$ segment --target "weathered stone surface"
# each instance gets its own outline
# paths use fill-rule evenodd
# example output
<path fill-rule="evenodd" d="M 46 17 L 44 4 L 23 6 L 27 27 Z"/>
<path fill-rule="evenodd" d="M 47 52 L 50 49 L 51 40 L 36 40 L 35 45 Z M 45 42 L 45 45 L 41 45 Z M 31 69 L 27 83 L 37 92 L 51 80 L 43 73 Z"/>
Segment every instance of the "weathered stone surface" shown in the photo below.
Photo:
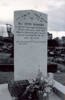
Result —
<path fill-rule="evenodd" d="M 28 79 L 28 80 L 36 78 L 36 76 L 38 72 L 39 68 L 45 77 L 47 74 L 47 15 L 43 13 L 37 11 L 29 10 L 25 10 L 23 11 L 15 11 L 14 16 L 14 33 L 15 31 L 14 38 L 14 78 L 15 80 L 19 80 Z"/>

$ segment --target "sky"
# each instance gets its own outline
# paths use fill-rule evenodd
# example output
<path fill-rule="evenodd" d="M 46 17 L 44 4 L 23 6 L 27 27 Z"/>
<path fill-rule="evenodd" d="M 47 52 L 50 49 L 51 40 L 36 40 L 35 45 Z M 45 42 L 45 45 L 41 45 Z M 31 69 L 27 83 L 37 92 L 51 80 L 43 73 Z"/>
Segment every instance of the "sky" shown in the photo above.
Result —
<path fill-rule="evenodd" d="M 13 24 L 14 16 L 14 11 L 17 10 L 23 10 L 28 9 L 26 10 L 31 9 L 41 11 L 41 12 L 49 14 L 48 15 L 48 31 L 54 34 L 52 35 L 55 37 L 59 36 L 60 37 L 63 35 L 65 35 L 65 0 L 0 0 L 0 24 L 4 24 L 9 23 Z"/>
<path fill-rule="evenodd" d="M 48 22 L 49 20 L 48 27 L 48 31 L 52 33 L 53 33 L 54 37 L 60 37 L 64 35 L 65 37 L 65 0 L 47 0 L 49 1 L 48 4 Z"/>

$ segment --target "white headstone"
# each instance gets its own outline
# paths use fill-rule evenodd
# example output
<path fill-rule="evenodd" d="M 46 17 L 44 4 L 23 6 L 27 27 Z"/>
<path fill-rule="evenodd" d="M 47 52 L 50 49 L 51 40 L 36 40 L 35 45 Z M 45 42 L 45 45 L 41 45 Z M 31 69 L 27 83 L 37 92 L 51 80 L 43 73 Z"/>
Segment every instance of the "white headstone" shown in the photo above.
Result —
<path fill-rule="evenodd" d="M 23 11 L 15 11 L 14 14 L 14 33 L 15 31 L 14 40 L 14 67 L 15 65 L 14 70 L 14 76 L 15 80 L 32 79 L 36 78 L 36 76 L 38 73 L 39 68 L 40 70 L 43 74 L 45 77 L 47 74 L 47 15 L 43 13 L 31 10 L 25 10 Z"/>

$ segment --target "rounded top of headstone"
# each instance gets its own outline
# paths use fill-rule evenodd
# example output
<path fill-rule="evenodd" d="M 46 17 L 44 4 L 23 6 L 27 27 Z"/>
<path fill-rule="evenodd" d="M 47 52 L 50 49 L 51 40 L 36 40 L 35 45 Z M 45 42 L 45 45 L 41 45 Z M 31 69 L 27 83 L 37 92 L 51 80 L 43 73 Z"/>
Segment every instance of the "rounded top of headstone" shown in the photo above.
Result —
<path fill-rule="evenodd" d="M 28 19 L 32 21 L 35 20 L 40 21 L 38 22 L 43 22 L 47 23 L 47 14 L 34 10 L 17 10 L 14 12 L 14 16 L 18 15 L 16 20 L 22 20 L 20 19 L 24 20 L 28 20 Z"/>
<path fill-rule="evenodd" d="M 46 15 L 47 17 L 47 14 L 43 12 L 37 10 L 33 10 L 29 9 L 31 10 L 15 10 L 14 13 L 17 12 L 35 12 Z"/>

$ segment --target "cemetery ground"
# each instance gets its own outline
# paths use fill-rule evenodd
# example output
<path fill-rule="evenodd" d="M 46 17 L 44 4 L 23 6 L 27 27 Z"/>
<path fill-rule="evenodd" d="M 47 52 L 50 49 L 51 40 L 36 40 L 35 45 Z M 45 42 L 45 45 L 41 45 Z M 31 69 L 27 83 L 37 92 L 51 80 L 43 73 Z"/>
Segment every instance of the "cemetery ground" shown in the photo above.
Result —
<path fill-rule="evenodd" d="M 8 84 L 1 84 L 0 87 L 0 99 L 2 100 L 16 100 L 14 98 L 12 99 L 12 98 L 8 90 Z M 56 93 L 51 93 L 50 97 L 49 95 L 49 100 L 60 100 L 62 99 L 55 94 Z"/>
<path fill-rule="evenodd" d="M 13 63 L 14 65 L 14 59 L 12 55 L 13 49 L 12 50 L 13 44 L 13 40 L 12 42 L 11 38 L 0 37 L 2 38 L 0 41 L 0 84 L 6 83 L 10 80 L 8 79 L 12 79 L 14 72 L 13 74 L 14 67 Z M 4 40 L 5 38 L 5 42 Z"/>
<path fill-rule="evenodd" d="M 10 53 L 0 52 L 0 84 L 5 83 L 7 83 L 11 78 L 12 80 L 14 67 L 13 64 L 13 58 L 11 56 L 10 58 L 11 54 Z"/>
<path fill-rule="evenodd" d="M 0 96 L 1 100 L 5 100 L 5 96 L 7 100 L 11 100 L 9 99 L 13 100 L 12 99 L 9 93 L 7 86 L 7 84 L 5 84 L 3 87 L 3 83 L 7 83 L 7 82 L 13 78 L 14 78 L 14 73 L 11 68 L 10 70 L 9 67 L 13 67 L 14 66 L 9 66 L 13 64 L 13 58 L 9 56 L 12 54 L 4 52 L 0 52 L 0 62 L 1 60 L 0 64 L 0 68 L 4 68 L 5 69 L 4 67 L 6 67 L 6 70 L 3 71 L 3 69 L 1 69 L 0 74 L 0 85 L 1 83 L 0 88 L 0 93 L 1 91 Z M 57 64 L 58 68 L 57 72 L 55 73 L 54 74 L 54 79 L 64 85 L 65 85 L 65 67 L 64 63 L 61 62 L 61 63 L 56 62 L 55 58 L 54 57 L 50 57 L 49 55 L 48 59 L 49 63 Z M 56 94 L 52 93 L 51 94 L 49 98 L 51 100 L 61 100 Z M 3 62 L 5 65 L 5 61 L 6 62 L 6 66 L 2 67 Z M 9 71 L 7 71 L 7 68 L 8 67 Z M 9 65 L 8 66 L 7 65 L 8 63 Z M 5 92 L 6 90 L 6 94 Z M 53 59 L 54 59 L 54 60 L 53 61 Z M 2 86 L 2 87 L 1 88 L 1 86 Z"/>
<path fill-rule="evenodd" d="M 13 58 L 10 57 L 11 54 L 10 53 L 0 52 L 0 65 L 5 64 L 3 65 L 8 64 L 13 64 Z"/>
<path fill-rule="evenodd" d="M 55 70 L 56 67 L 56 72 L 54 74 L 54 79 L 64 85 L 65 85 L 65 52 L 64 54 L 65 48 L 62 47 L 62 49 L 59 49 L 58 46 L 56 51 L 56 48 L 52 50 L 49 50 L 48 55 L 48 64 L 52 65 L 52 69 Z M 53 68 L 53 66 L 54 66 L 54 67 Z M 52 70 L 51 71 L 52 73 Z"/>

